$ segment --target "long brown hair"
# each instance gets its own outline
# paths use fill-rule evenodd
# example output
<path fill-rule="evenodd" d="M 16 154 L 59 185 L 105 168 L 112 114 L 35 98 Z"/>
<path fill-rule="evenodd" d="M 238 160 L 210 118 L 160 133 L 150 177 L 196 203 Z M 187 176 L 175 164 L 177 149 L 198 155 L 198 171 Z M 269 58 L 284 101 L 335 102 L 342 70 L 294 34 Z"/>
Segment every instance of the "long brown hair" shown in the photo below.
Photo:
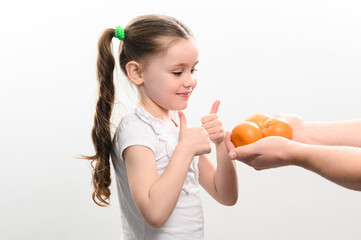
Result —
<path fill-rule="evenodd" d="M 100 206 L 109 206 L 111 177 L 110 176 L 110 155 L 113 147 L 111 129 L 111 114 L 114 103 L 115 93 L 113 78 L 113 74 L 115 66 L 115 60 L 112 53 L 112 40 L 116 30 L 109 28 L 104 31 L 100 37 L 98 44 L 97 71 L 97 77 L 99 89 L 99 97 L 96 106 L 96 112 L 94 118 L 94 125 L 92 131 L 92 139 L 95 150 L 95 155 L 91 156 L 82 156 L 86 159 L 91 160 L 91 165 L 93 168 L 93 176 L 92 181 L 94 189 L 92 196 L 94 202 Z M 122 72 L 127 76 L 126 66 L 129 61 L 136 61 L 145 65 L 151 57 L 161 53 L 166 50 L 168 45 L 159 39 L 169 37 L 172 41 L 180 38 L 189 39 L 192 35 L 189 29 L 183 24 L 177 20 L 171 17 L 158 15 L 144 15 L 134 19 L 124 28 L 125 38 L 120 44 L 119 49 L 119 61 Z"/>

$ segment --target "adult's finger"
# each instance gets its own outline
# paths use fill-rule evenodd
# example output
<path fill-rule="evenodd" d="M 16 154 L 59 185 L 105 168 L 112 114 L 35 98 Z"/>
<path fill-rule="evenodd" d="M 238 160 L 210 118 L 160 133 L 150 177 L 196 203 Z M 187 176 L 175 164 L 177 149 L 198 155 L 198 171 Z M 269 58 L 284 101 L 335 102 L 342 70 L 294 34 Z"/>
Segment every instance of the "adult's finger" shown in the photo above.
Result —
<path fill-rule="evenodd" d="M 227 131 L 226 134 L 225 139 L 226 147 L 228 151 L 229 152 L 233 150 L 234 148 L 235 150 L 235 147 L 231 140 L 231 133 Z"/>

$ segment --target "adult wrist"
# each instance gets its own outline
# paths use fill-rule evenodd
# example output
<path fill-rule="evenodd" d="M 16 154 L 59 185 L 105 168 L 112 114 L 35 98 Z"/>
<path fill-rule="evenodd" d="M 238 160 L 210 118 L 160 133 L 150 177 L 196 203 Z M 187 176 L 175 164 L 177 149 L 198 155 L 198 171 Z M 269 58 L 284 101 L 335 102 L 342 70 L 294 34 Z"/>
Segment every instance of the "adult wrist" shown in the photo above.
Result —
<path fill-rule="evenodd" d="M 287 157 L 290 161 L 291 163 L 289 164 L 293 165 L 303 167 L 307 166 L 306 165 L 307 160 L 306 153 L 308 145 L 308 144 L 291 141 L 290 145 L 287 149 L 288 156 Z"/>
<path fill-rule="evenodd" d="M 323 134 L 322 125 L 321 123 L 313 122 L 307 122 L 309 123 L 305 123 L 303 133 L 304 131 L 304 141 L 301 142 L 308 144 L 320 145 L 324 144 L 320 141 L 320 136 L 324 135 Z"/>

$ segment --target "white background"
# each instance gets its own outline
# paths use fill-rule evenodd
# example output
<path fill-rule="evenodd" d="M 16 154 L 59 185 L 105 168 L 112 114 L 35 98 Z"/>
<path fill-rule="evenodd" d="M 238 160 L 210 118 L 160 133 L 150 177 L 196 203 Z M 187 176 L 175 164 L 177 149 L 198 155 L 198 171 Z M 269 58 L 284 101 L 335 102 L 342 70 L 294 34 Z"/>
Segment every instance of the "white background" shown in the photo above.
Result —
<path fill-rule="evenodd" d="M 91 201 L 91 169 L 87 161 L 74 158 L 82 154 L 94 154 L 90 136 L 95 108 L 96 92 L 95 64 L 98 38 L 103 29 L 120 25 L 124 26 L 135 16 L 151 13 L 171 15 L 183 21 L 194 32 L 200 49 L 199 84 L 191 99 L 189 108 L 185 112 L 190 125 L 200 126 L 200 118 L 208 113 L 214 100 L 220 99 L 219 116 L 228 130 L 254 112 L 265 112 L 272 115 L 281 112 L 291 112 L 311 121 L 344 120 L 361 117 L 360 103 L 361 51 L 361 1 L 308 0 L 198 1 L 109 1 L 76 1 L 14 0 L 0 5 L 0 98 L 1 114 L 0 137 L 1 141 L 0 154 L 1 158 L 0 239 L 75 240 L 120 239 L 120 217 L 114 185 L 110 208 L 100 208 Z M 227 207 L 217 204 L 206 192 L 202 192 L 205 216 L 205 240 L 232 239 L 361 239 L 361 194 L 341 187 L 324 179 L 313 173 L 297 167 L 288 167 L 258 172 L 238 161 L 239 199 L 235 206 Z M 121 97 L 122 104 L 129 106 L 127 97 Z M 119 104 L 114 108 L 120 112 L 123 108 Z M 121 96 L 128 95 L 118 88 Z"/>

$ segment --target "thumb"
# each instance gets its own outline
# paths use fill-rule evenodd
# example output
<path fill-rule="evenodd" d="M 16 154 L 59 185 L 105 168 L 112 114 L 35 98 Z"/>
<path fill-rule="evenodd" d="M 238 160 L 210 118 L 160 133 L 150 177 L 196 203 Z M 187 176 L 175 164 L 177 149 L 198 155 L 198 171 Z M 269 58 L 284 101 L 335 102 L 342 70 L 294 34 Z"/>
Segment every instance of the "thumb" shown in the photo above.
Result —
<path fill-rule="evenodd" d="M 246 145 L 235 148 L 230 151 L 229 152 L 229 156 L 231 160 L 238 160 L 248 164 L 249 160 L 255 157 L 259 156 L 259 154 L 254 153 L 254 151 L 253 144 L 250 144 Z"/>
<path fill-rule="evenodd" d="M 211 109 L 210 114 L 216 114 L 218 110 L 218 108 L 220 104 L 220 100 L 216 100 L 213 104 Z"/>
<path fill-rule="evenodd" d="M 235 147 L 231 140 L 231 133 L 227 131 L 226 134 L 225 139 L 226 147 L 228 151 L 228 152 L 232 151 Z"/>
<path fill-rule="evenodd" d="M 180 131 L 181 131 L 186 128 L 187 128 L 187 121 L 185 115 L 182 111 L 178 111 L 179 118 L 180 124 Z"/>

